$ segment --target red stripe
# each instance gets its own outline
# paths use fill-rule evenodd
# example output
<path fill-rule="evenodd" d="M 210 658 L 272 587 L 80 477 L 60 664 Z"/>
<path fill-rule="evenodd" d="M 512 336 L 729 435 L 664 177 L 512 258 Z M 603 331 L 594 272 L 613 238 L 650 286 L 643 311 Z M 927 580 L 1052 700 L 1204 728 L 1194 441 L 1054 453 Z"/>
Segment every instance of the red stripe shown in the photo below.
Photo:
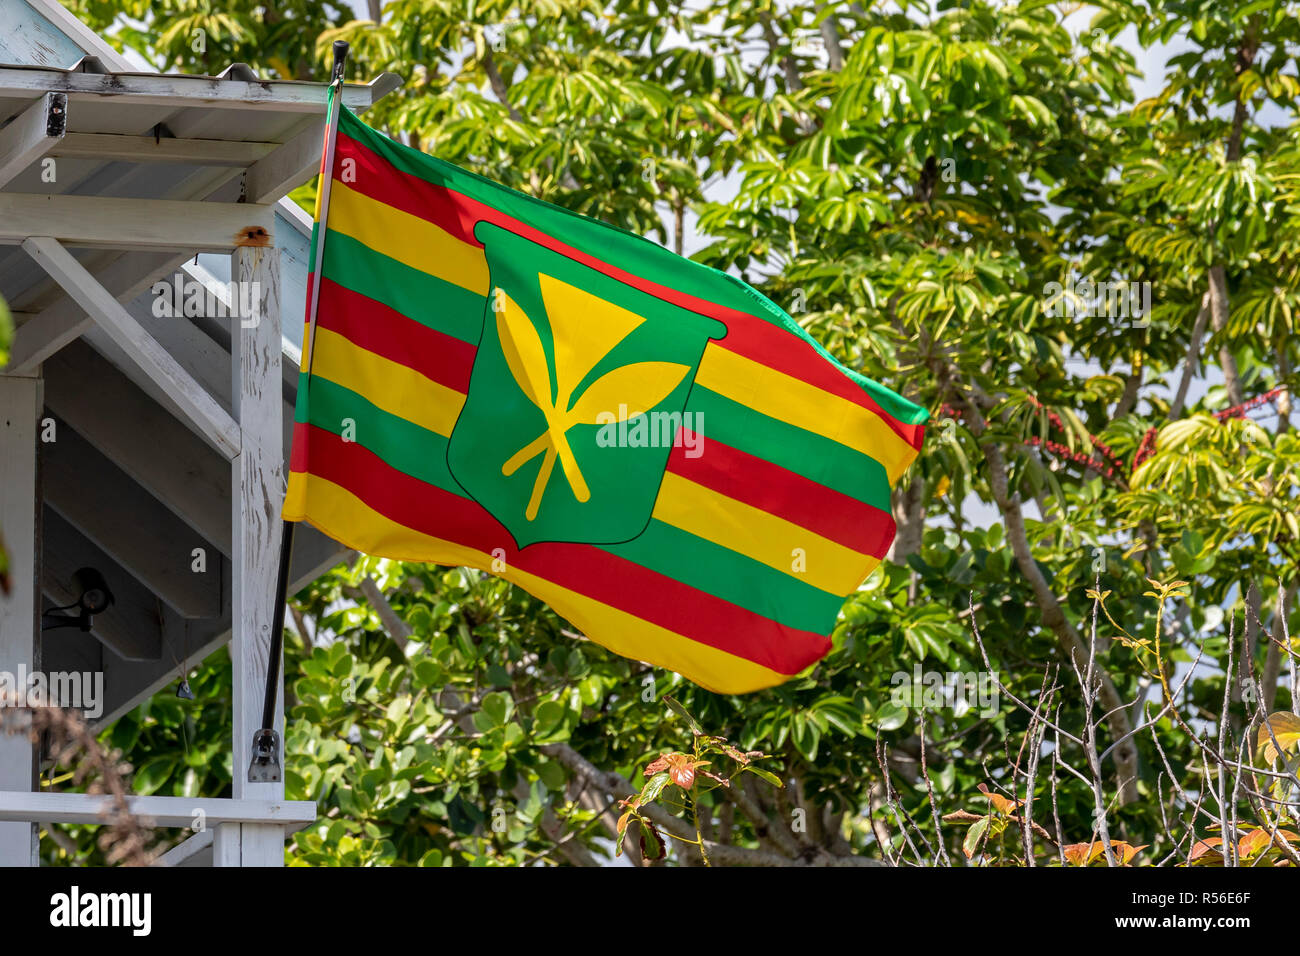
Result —
<path fill-rule="evenodd" d="M 462 242 L 481 248 L 482 244 L 473 235 L 475 224 L 486 216 L 477 213 L 476 207 L 481 205 L 461 194 L 401 170 L 360 142 L 340 132 L 337 141 L 335 179 L 354 191 L 400 210 L 432 222 Z M 339 173 L 345 160 L 351 160 L 355 165 L 345 182 Z"/>
<path fill-rule="evenodd" d="M 681 446 L 675 445 L 670 454 L 667 470 L 722 494 L 774 515 L 861 553 L 883 558 L 896 534 L 896 523 L 890 514 L 766 460 L 683 428 Z M 702 451 L 698 457 L 687 457 L 686 447 L 693 444 Z"/>
<path fill-rule="evenodd" d="M 888 413 L 862 388 L 829 363 L 810 343 L 767 322 L 748 322 L 730 327 L 725 339 L 713 343 L 714 347 L 721 347 L 855 403 L 875 413 L 908 444 L 919 451 L 922 443 L 924 430 L 922 425 L 904 423 Z"/>
<path fill-rule="evenodd" d="M 462 393 L 468 390 L 470 371 L 476 356 L 475 346 L 424 325 L 379 302 L 322 277 L 321 286 L 321 305 L 317 318 L 318 326 L 342 335 L 359 347 L 414 370 L 432 380 Z"/>
<path fill-rule="evenodd" d="M 420 532 L 489 553 L 503 548 L 507 564 L 699 642 L 790 676 L 823 657 L 831 647 L 827 636 L 790 628 L 706 592 L 677 581 L 590 545 L 567 543 L 539 543 L 517 550 L 509 532 L 479 505 L 393 469 L 367 448 L 315 427 L 296 422 L 291 467 L 294 472 L 309 472 L 343 487 L 388 519 Z"/>

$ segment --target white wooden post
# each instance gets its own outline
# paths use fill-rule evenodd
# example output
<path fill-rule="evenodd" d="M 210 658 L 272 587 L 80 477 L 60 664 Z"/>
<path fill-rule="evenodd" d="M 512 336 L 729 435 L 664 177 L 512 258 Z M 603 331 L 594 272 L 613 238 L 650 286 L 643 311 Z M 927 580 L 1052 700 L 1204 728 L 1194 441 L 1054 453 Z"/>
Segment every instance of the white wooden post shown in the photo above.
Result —
<path fill-rule="evenodd" d="M 10 594 L 0 596 L 0 670 L 16 676 L 22 668 L 29 673 L 39 668 L 39 629 L 40 611 L 39 490 L 37 482 L 38 429 L 43 403 L 43 381 L 37 376 L 0 375 L 0 529 L 8 556 Z M 33 792 L 38 773 L 37 748 L 22 734 L 11 736 L 0 733 L 0 791 Z M 34 823 L 0 822 L 0 866 L 35 866 L 39 862 L 37 829 Z"/>
<path fill-rule="evenodd" d="M 241 453 L 232 461 L 233 586 L 232 641 L 234 731 L 233 797 L 283 801 L 284 783 L 248 783 L 247 775 L 254 732 L 262 727 L 267 658 L 274 628 L 283 612 L 275 603 L 285 472 L 283 448 L 279 260 L 273 245 L 239 247 L 232 256 L 232 274 L 240 302 L 232 327 L 233 413 L 241 429 Z M 219 825 L 214 836 L 214 865 L 279 866 L 283 863 L 284 825 L 243 823 Z M 274 729 L 283 737 L 283 693 L 281 688 Z"/>

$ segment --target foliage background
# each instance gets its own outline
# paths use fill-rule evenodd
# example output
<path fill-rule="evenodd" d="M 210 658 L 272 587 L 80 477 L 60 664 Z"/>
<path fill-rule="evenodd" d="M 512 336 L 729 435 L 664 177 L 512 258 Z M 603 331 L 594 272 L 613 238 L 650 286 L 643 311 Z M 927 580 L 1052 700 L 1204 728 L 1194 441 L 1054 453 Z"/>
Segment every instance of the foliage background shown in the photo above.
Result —
<path fill-rule="evenodd" d="M 1135 863 L 1184 862 L 1224 828 L 1201 805 L 1227 771 L 1203 761 L 1205 740 L 1251 738 L 1261 714 L 1293 710 L 1300 448 L 1289 419 L 1297 349 L 1297 3 L 1169 0 L 779 4 L 771 0 L 718 0 L 685 6 L 653 0 L 372 0 L 364 12 L 321 0 L 64 0 L 90 24 L 162 69 L 215 74 L 235 60 L 275 77 L 325 78 L 331 41 L 351 42 L 350 78 L 392 70 L 407 81 L 366 118 L 395 137 L 534 195 L 643 234 L 745 278 L 791 312 L 841 360 L 931 408 L 935 421 L 924 453 L 894 497 L 899 534 L 889 560 L 845 606 L 831 655 L 812 671 L 769 693 L 722 698 L 593 646 L 528 595 L 475 572 L 360 559 L 295 596 L 289 649 L 288 796 L 318 801 L 323 819 L 288 848 L 292 865 L 605 863 L 622 832 L 618 817 L 661 753 L 707 750 L 720 781 L 667 782 L 633 835 L 672 834 L 671 861 L 845 865 L 894 860 L 1040 863 L 1094 860 L 1100 798 L 1109 834 Z M 136 793 L 216 794 L 229 787 L 229 657 L 222 651 L 191 676 L 195 702 L 160 695 L 106 732 L 134 760 Z M 1026 778 L 1025 747 L 1084 765 L 1098 750 L 1042 741 L 1042 724 L 1003 695 L 998 710 L 905 706 L 890 698 L 895 674 L 984 672 L 974 627 L 1010 695 L 1052 705 L 1059 726 L 1082 727 L 1095 709 L 1103 749 L 1172 701 L 1178 708 L 1114 750 L 1091 787 L 1057 766 Z M 1153 309 L 1140 320 L 1063 304 L 1082 282 L 1151 283 Z M 1098 706 L 1090 709 L 1069 668 L 1089 646 L 1095 605 L 1104 593 L 1107 613 L 1097 626 Z M 1135 100 L 1135 50 L 1175 49 L 1151 99 Z M 1054 805 L 1035 850 L 1016 836 L 1018 804 L 1030 794 Z M 46 834 L 50 861 L 84 859 L 96 852 L 83 832 Z M 1244 812 L 1240 829 L 1295 820 L 1293 790 L 1264 818 Z M 725 736 L 764 773 L 744 769 L 706 736 Z M 650 864 L 639 838 L 626 839 L 627 860 Z M 1259 395 L 1266 399 L 1242 415 L 1214 416 Z M 706 735 L 663 701 L 670 693 Z"/>

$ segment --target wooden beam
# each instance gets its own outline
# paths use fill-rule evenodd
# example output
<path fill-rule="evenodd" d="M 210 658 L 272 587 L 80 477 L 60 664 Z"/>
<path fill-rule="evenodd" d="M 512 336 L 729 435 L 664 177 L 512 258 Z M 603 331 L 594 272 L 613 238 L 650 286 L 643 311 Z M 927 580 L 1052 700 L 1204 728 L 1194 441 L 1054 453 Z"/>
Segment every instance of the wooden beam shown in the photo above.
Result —
<path fill-rule="evenodd" d="M 212 865 L 213 849 L 213 829 L 205 829 L 196 833 L 170 849 L 155 861 L 154 865 L 162 867 L 204 867 Z"/>
<path fill-rule="evenodd" d="M 92 443 L 114 463 L 228 557 L 231 553 L 230 464 L 87 344 L 74 342 L 44 364 L 46 407 Z"/>
<path fill-rule="evenodd" d="M 46 301 L 48 285 L 35 291 L 37 295 L 45 293 L 37 303 L 42 311 L 17 329 L 10 355 L 10 370 L 28 372 L 68 342 L 84 334 L 94 323 L 82 309 L 64 294 L 54 302 Z M 103 249 L 83 263 L 119 301 L 129 301 L 152 284 L 158 276 L 174 273 L 192 256 L 188 253 L 177 254 L 174 248 L 164 252 Z M 178 200 L 204 199 L 209 201 L 238 200 L 236 179 L 240 174 L 239 169 L 205 168 L 189 176 L 160 198 Z M 148 172 L 148 167 L 138 166 L 125 175 L 120 185 Z M 29 294 L 9 304 L 25 311 L 31 307 Z M 52 288 L 62 291 L 54 282 Z"/>
<path fill-rule="evenodd" d="M 114 597 L 114 603 L 108 610 L 94 617 L 91 632 L 95 638 L 124 660 L 155 661 L 162 659 L 163 627 L 163 611 L 159 599 L 105 552 L 85 537 L 55 510 L 46 507 L 44 515 L 42 589 L 59 607 L 74 603 L 80 596 L 74 589 L 73 576 L 81 567 L 93 567 L 102 574 Z"/>
<path fill-rule="evenodd" d="M 53 238 L 42 237 L 25 239 L 23 247 L 96 321 L 150 378 L 169 394 L 187 416 L 197 432 L 228 458 L 233 458 L 240 452 L 239 428 L 231 418 L 179 365 L 171 355 L 141 328 L 121 304 L 91 276 L 79 262 Z"/>
<path fill-rule="evenodd" d="M 31 371 L 64 346 L 80 337 L 94 325 L 94 321 L 81 306 L 65 294 L 61 299 L 20 324 L 15 333 L 10 356 L 9 371 L 21 374 Z M 152 283 L 152 275 L 158 271 L 172 272 L 179 268 L 191 257 L 187 254 L 140 252 L 121 255 L 95 273 L 96 280 L 119 301 L 131 301 Z"/>
<path fill-rule="evenodd" d="M 144 329 L 172 355 L 183 370 L 227 413 L 230 406 L 230 357 L 228 352 L 207 336 L 190 320 L 152 316 L 135 307 L 133 313 Z M 147 376 L 135 374 L 138 368 L 130 355 L 99 328 L 92 328 L 84 338 L 95 350 L 126 375 L 161 406 L 170 410 L 183 421 L 185 416 L 168 392 Z"/>
<path fill-rule="evenodd" d="M 209 166 L 248 167 L 274 152 L 280 144 L 265 142 L 244 142 L 223 140 L 193 139 L 96 133 L 68 133 L 47 151 L 47 155 L 62 158 L 84 158 L 141 163 L 164 163 Z"/>
<path fill-rule="evenodd" d="M 80 306 L 65 295 L 56 301 L 43 303 L 44 309 L 17 329 L 10 355 L 10 371 L 28 373 L 64 345 L 86 333 L 94 323 Z M 119 301 L 129 301 L 151 286 L 157 277 L 170 274 L 181 268 L 192 256 L 188 253 L 177 255 L 176 250 L 123 252 L 104 248 L 98 255 L 111 257 L 107 262 L 82 262 Z M 189 177 L 163 198 L 182 200 L 199 198 L 217 201 L 225 198 L 237 200 L 233 179 L 240 174 L 237 170 L 208 169 Z M 21 311 L 27 307 L 24 295 L 15 303 Z"/>
<path fill-rule="evenodd" d="M 177 319 L 154 315 L 137 302 L 132 304 L 132 313 L 142 327 L 176 358 L 178 363 L 224 409 L 232 408 L 231 357 L 229 351 L 229 329 L 199 320 Z M 136 367 L 127 354 L 97 328 L 86 334 L 86 343 L 126 375 L 159 406 L 183 417 L 168 394 L 146 377 L 133 375 Z M 282 443 L 286 456 L 291 446 L 296 384 L 296 366 L 291 358 L 282 361 L 285 403 L 282 415 Z M 226 469 L 221 476 L 228 489 L 217 507 L 229 510 L 229 475 Z"/>
<path fill-rule="evenodd" d="M 221 552 L 206 539 L 198 535 L 70 427 L 55 420 L 57 439 L 45 445 L 45 499 L 57 512 L 184 618 L 216 618 L 222 614 Z M 198 563 L 193 550 L 202 549 L 202 563 Z"/>
<path fill-rule="evenodd" d="M 279 254 L 277 249 L 242 248 L 232 256 L 231 275 L 241 286 L 258 290 L 251 315 L 244 312 L 244 302 L 239 302 L 238 323 L 232 323 L 232 386 L 235 413 L 241 432 L 241 453 L 232 463 L 232 519 L 234 539 L 232 595 L 233 739 L 232 791 L 236 798 L 283 799 L 284 781 L 251 783 L 246 779 L 253 735 L 263 724 L 264 695 L 272 633 L 283 617 L 285 609 L 274 602 L 281 535 L 280 514 L 286 475 L 282 439 L 282 399 Z M 216 833 L 213 859 L 220 865 L 232 864 L 237 842 L 240 866 L 282 866 L 284 831 L 277 826 L 241 824 L 237 835 L 229 826 Z M 277 683 L 281 687 L 272 726 L 283 737 L 283 671 Z"/>
<path fill-rule="evenodd" d="M 67 99 L 65 94 L 50 92 L 41 96 L 0 131 L 0 189 L 40 158 L 65 135 L 67 111 Z"/>
<path fill-rule="evenodd" d="M 245 180 L 245 195 L 248 202 L 263 203 L 275 201 L 308 180 L 318 172 L 321 162 L 324 125 L 324 119 L 312 123 L 289 139 L 271 154 L 249 167 Z"/>
<path fill-rule="evenodd" d="M 37 483 L 39 438 L 38 431 L 42 405 L 42 382 L 39 378 L 0 375 L 0 528 L 8 558 L 10 594 L 0 597 L 0 669 L 16 675 L 21 667 L 30 672 L 41 669 L 38 640 L 40 611 L 39 583 L 40 569 L 40 489 Z M 0 788 L 15 791 L 32 791 L 37 779 L 37 749 L 23 733 L 11 735 L 0 733 Z M 0 823 L 0 866 L 35 866 L 38 862 L 36 828 L 28 824 Z"/>
<path fill-rule="evenodd" d="M 155 75 L 124 73 L 96 74 L 37 68 L 0 67 L 0 99 L 32 97 L 52 90 L 66 94 L 70 101 L 189 108 L 202 108 L 310 113 L 324 113 L 328 86 L 322 83 L 291 81 L 268 81 L 254 82 L 177 74 Z M 355 111 L 364 110 L 385 93 L 401 85 L 400 77 L 385 72 L 366 85 L 348 84 L 344 86 L 343 104 Z"/>
<path fill-rule="evenodd" d="M 225 203 L 159 199 L 141 199 L 78 195 L 0 193 L 0 242 L 21 243 L 29 237 L 44 235 L 76 247 L 102 247 L 195 253 L 204 251 L 227 252 L 254 234 L 261 243 L 270 244 L 274 227 L 273 206 L 248 203 Z"/>
<path fill-rule="evenodd" d="M 147 819 L 153 827 L 192 829 L 199 820 L 206 829 L 229 823 L 243 824 L 274 823 L 277 827 L 296 831 L 316 821 L 316 804 L 310 801 L 174 797 L 162 796 L 130 796 L 126 798 L 129 812 L 135 817 Z M 38 820 L 60 824 L 104 825 L 113 802 L 110 796 L 75 793 L 30 793 L 3 791 L 0 795 L 0 822 Z"/>

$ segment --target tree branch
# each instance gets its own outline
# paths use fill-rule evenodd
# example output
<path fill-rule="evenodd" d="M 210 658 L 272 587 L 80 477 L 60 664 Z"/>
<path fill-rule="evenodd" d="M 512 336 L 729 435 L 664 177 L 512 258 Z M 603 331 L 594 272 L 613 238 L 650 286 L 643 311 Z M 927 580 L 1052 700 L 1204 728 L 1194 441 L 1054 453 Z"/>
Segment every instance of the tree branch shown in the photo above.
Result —
<path fill-rule="evenodd" d="M 1044 624 L 1056 637 L 1059 645 L 1076 667 L 1082 670 L 1088 666 L 1089 652 L 1078 632 L 1065 615 L 1058 598 L 1052 590 L 1036 561 L 1029 543 L 1019 496 L 1010 490 L 1007 466 L 1000 447 L 993 440 L 981 440 L 988 426 L 980 406 L 991 409 L 994 401 L 975 387 L 972 398 L 956 393 L 967 412 L 967 423 L 980 445 L 989 469 L 990 487 L 1004 519 L 1006 534 L 1021 572 L 1031 587 Z M 1097 666 L 1100 685 L 1100 700 L 1105 711 L 1109 713 L 1107 720 L 1112 735 L 1118 740 L 1130 736 L 1131 728 L 1125 706 L 1109 674 Z M 1129 739 L 1114 750 L 1115 765 L 1120 783 L 1120 797 L 1122 804 L 1137 801 L 1137 751 Z M 943 365 L 941 381 L 950 378 L 950 370 Z"/>

